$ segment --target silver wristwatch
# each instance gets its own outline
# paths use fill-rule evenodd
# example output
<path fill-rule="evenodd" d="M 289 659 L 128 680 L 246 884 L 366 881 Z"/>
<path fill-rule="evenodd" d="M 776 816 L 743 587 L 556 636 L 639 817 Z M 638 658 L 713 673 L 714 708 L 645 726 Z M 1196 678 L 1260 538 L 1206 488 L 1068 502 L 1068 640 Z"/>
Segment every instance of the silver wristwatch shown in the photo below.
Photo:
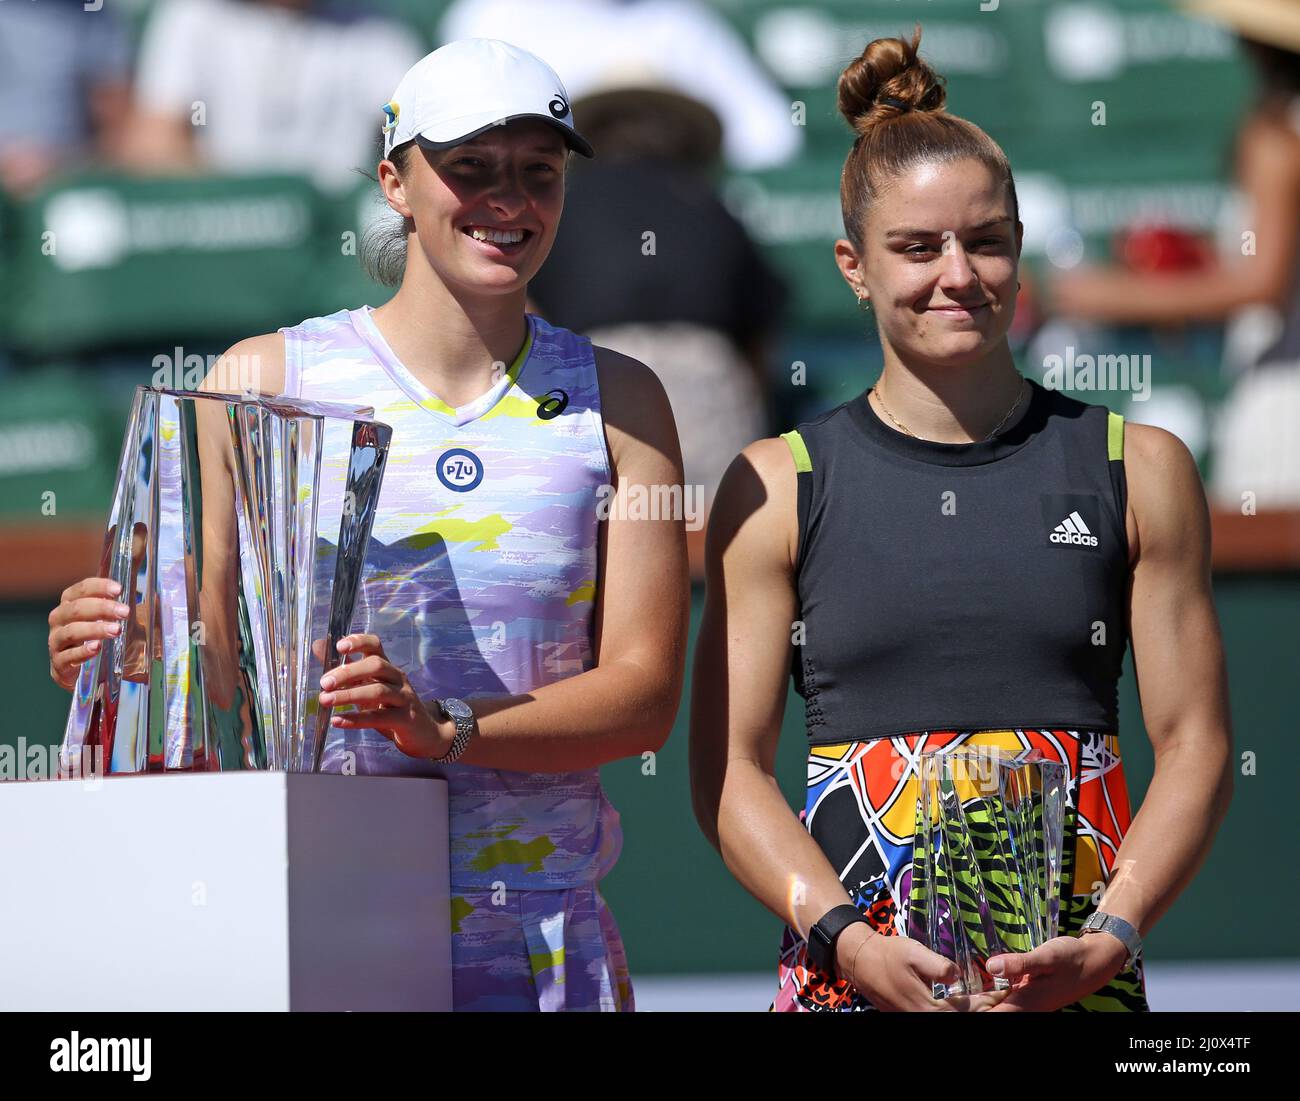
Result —
<path fill-rule="evenodd" d="M 458 698 L 449 698 L 434 700 L 445 715 L 455 723 L 456 733 L 451 746 L 444 755 L 432 759 L 440 763 L 451 763 L 457 760 L 464 752 L 475 730 L 476 725 L 474 715 L 468 704 Z"/>
<path fill-rule="evenodd" d="M 1125 969 L 1132 968 L 1142 945 L 1142 940 L 1137 930 L 1128 922 L 1114 915 L 1097 910 L 1086 919 L 1080 930 L 1080 936 L 1093 932 L 1107 932 L 1118 938 L 1129 952 L 1125 962 Z"/>

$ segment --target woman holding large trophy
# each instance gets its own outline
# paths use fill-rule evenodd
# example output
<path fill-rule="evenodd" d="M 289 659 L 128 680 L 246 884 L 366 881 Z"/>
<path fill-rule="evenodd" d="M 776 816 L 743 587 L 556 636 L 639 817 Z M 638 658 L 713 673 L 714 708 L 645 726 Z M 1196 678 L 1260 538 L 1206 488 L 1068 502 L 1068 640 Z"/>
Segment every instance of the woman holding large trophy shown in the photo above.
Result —
<path fill-rule="evenodd" d="M 380 113 L 385 142 L 378 181 L 396 224 L 366 245 L 369 269 L 398 290 L 384 306 L 342 311 L 236 344 L 226 360 L 257 363 L 261 393 L 335 405 L 368 406 L 393 432 L 358 599 L 365 628 L 338 641 L 345 660 L 323 676 L 320 703 L 335 709 L 320 768 L 335 772 L 442 776 L 449 782 L 454 1002 L 456 1009 L 632 1009 L 633 996 L 619 930 L 597 887 L 622 847 L 619 817 L 601 790 L 599 765 L 659 749 L 671 728 L 681 687 L 689 588 L 682 518 L 645 519 L 618 507 L 618 493 L 682 482 L 676 430 L 663 389 L 647 367 L 525 312 L 527 285 L 551 249 L 562 212 L 569 152 L 590 156 L 558 77 L 539 58 L 505 43 L 477 38 L 448 44 L 414 65 Z M 78 671 L 129 614 L 110 580 L 92 577 L 70 587 L 50 618 L 51 674 L 71 689 Z M 205 573 L 233 572 L 234 536 L 205 530 Z M 216 467 L 229 443 L 218 411 L 198 434 Z"/>
<path fill-rule="evenodd" d="M 1207 506 L 1193 459 L 1177 438 L 1023 379 L 1008 348 L 1022 236 L 1012 171 L 1002 150 L 976 125 L 945 112 L 943 82 L 918 54 L 919 28 L 912 39 L 876 39 L 839 77 L 839 108 L 857 135 L 841 176 L 845 238 L 836 244 L 835 260 L 862 308 L 874 313 L 885 359 L 877 384 L 822 417 L 744 449 L 722 482 L 709 524 L 707 601 L 693 675 L 692 766 L 696 815 L 734 876 L 786 924 L 774 1010 L 1145 1010 L 1147 1005 L 1139 944 L 1204 861 L 1232 791 L 1231 737 L 1218 623 L 1211 595 Z M 1028 951 L 993 949 L 970 984 L 952 959 L 912 937 L 906 901 L 920 871 L 913 859 L 921 764 L 935 749 L 1032 757 L 1065 767 L 1059 934 Z M 1129 639 L 1156 766 L 1144 803 L 1132 821 L 1120 756 L 1117 685 Z M 790 671 L 807 704 L 808 784 L 805 811 L 794 816 L 772 775 Z M 1014 923 L 998 908 L 977 916 L 999 935 Z"/>

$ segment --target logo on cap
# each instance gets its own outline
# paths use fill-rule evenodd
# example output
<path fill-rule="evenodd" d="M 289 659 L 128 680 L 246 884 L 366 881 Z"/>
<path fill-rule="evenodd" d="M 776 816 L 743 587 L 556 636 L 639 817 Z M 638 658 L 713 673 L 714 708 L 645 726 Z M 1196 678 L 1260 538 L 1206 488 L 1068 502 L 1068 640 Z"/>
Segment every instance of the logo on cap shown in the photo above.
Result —
<path fill-rule="evenodd" d="M 396 127 L 400 110 L 399 104 L 395 101 L 390 101 L 383 106 L 382 110 L 387 120 L 385 124 L 382 128 L 382 132 L 386 133 L 390 132 Z"/>
<path fill-rule="evenodd" d="M 570 110 L 569 106 L 561 93 L 556 93 L 555 97 L 548 105 L 550 112 L 558 119 L 563 119 L 569 114 Z"/>

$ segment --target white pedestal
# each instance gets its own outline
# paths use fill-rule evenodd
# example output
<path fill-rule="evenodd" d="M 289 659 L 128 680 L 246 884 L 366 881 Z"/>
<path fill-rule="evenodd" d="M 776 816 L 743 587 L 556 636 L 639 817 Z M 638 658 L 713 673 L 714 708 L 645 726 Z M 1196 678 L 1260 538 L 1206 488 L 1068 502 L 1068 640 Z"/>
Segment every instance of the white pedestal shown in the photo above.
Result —
<path fill-rule="evenodd" d="M 437 779 L 246 772 L 120 776 L 81 780 L 0 783 L 0 847 L 5 865 L 0 893 L 0 944 L 5 945 L 0 1010 L 451 1010 L 447 784 Z"/>

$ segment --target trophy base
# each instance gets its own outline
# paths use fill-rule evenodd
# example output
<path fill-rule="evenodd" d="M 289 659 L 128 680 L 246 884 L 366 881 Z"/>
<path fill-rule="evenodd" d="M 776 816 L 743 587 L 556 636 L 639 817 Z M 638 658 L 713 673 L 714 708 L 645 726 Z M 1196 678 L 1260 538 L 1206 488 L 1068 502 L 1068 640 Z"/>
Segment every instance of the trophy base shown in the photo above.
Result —
<path fill-rule="evenodd" d="M 972 994 L 994 992 L 1010 989 L 1011 985 L 1010 980 L 1003 978 L 993 978 L 992 987 L 987 989 L 972 989 L 964 982 L 945 984 L 938 983 L 932 984 L 932 997 L 937 1000 L 943 1000 L 947 998 Z"/>

